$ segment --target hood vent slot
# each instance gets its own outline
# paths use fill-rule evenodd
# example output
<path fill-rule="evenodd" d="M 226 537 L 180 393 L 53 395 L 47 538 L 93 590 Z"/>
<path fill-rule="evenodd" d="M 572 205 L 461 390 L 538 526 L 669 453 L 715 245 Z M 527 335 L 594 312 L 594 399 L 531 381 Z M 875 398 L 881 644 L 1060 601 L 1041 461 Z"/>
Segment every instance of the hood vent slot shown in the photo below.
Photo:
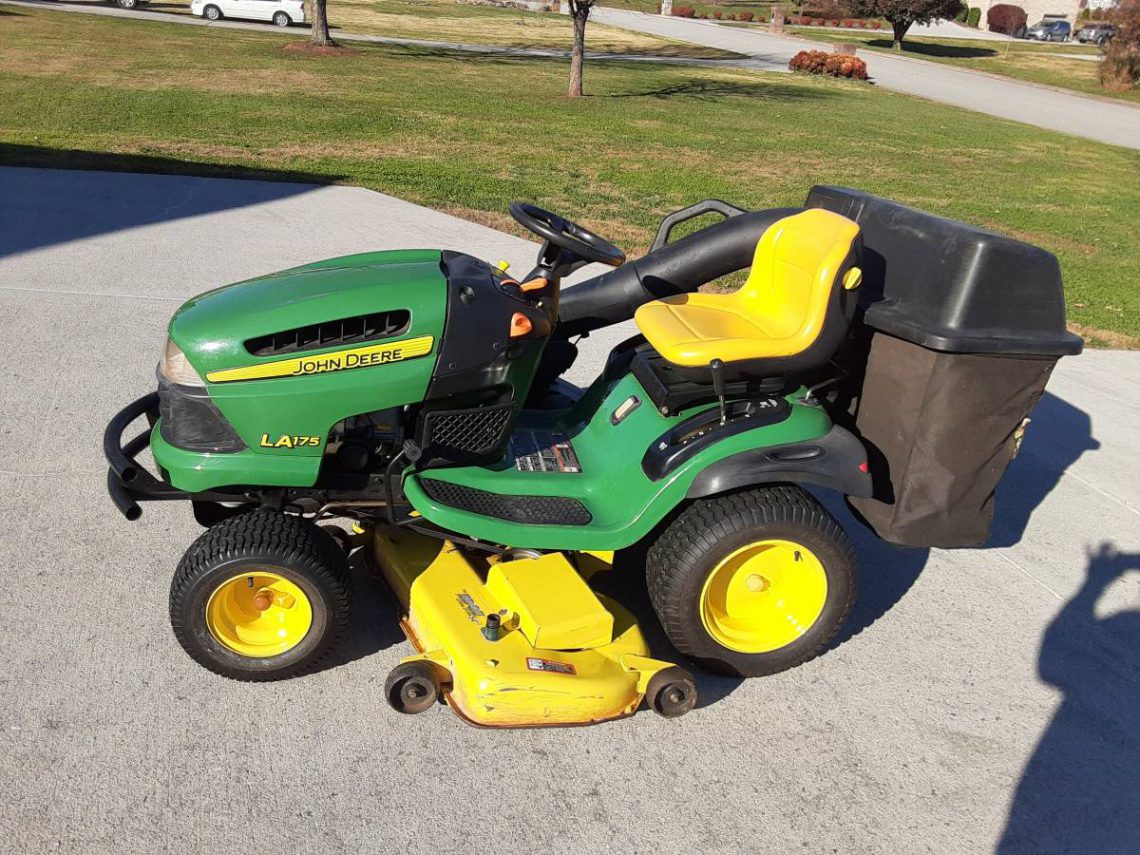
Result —
<path fill-rule="evenodd" d="M 283 331 L 250 339 L 245 342 L 246 349 L 254 356 L 270 356 L 325 348 L 335 346 L 359 344 L 388 338 L 405 333 L 410 328 L 411 313 L 404 308 L 391 311 L 372 313 Z"/>

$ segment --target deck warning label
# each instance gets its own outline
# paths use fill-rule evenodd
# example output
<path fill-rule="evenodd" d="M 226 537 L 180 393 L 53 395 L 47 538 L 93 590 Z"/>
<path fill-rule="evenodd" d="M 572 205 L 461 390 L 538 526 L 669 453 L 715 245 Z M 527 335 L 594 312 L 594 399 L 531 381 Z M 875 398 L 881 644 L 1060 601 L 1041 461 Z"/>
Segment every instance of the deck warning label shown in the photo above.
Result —
<path fill-rule="evenodd" d="M 573 665 L 566 663 L 534 657 L 528 657 L 526 661 L 528 670 L 576 675 L 576 671 Z"/>

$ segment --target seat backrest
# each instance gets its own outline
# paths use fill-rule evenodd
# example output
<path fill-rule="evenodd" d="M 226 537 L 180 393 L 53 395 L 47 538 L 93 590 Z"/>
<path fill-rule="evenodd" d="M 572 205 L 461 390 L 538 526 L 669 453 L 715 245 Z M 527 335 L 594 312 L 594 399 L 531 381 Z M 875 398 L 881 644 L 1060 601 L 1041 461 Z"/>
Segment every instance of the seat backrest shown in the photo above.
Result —
<path fill-rule="evenodd" d="M 777 337 L 818 333 L 825 317 L 833 289 L 844 285 L 841 281 L 842 268 L 861 230 L 857 224 L 843 216 L 823 209 L 810 209 L 777 221 L 765 231 L 757 245 L 748 279 L 734 296 L 748 313 L 763 317 L 765 326 Z"/>

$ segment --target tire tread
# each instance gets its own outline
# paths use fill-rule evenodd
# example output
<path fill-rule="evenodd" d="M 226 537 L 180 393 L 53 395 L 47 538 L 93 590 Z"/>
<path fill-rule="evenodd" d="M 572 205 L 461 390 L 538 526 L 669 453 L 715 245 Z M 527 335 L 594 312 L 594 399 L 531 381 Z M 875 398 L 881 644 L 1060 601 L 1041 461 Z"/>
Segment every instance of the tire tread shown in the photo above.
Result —
<path fill-rule="evenodd" d="M 319 527 L 302 518 L 277 512 L 258 510 L 236 516 L 212 526 L 193 543 L 182 557 L 171 584 L 169 607 L 171 626 L 179 643 L 193 659 L 211 671 L 239 681 L 260 682 L 303 675 L 319 668 L 337 648 L 345 631 L 352 598 L 347 559 L 342 548 L 333 537 Z M 207 657 L 195 643 L 186 615 L 187 607 L 185 599 L 195 578 L 221 563 L 251 557 L 264 557 L 269 554 L 282 564 L 302 569 L 324 590 L 332 594 L 329 629 L 314 654 L 287 669 L 265 673 L 228 668 Z"/>
<path fill-rule="evenodd" d="M 730 674 L 739 673 L 729 665 L 702 658 L 690 643 L 684 611 L 687 605 L 679 594 L 697 562 L 720 542 L 746 527 L 777 523 L 790 523 L 814 529 L 838 547 L 854 573 L 857 562 L 854 548 L 846 534 L 827 510 L 810 494 L 795 485 L 775 485 L 712 497 L 695 501 L 674 520 L 650 548 L 647 555 L 646 578 L 649 597 L 668 637 L 682 654 L 699 659 L 708 667 Z M 847 598 L 829 632 L 814 647 L 790 663 L 751 671 L 748 676 L 761 676 L 797 666 L 816 657 L 831 643 L 853 605 L 856 587 L 852 578 Z"/>

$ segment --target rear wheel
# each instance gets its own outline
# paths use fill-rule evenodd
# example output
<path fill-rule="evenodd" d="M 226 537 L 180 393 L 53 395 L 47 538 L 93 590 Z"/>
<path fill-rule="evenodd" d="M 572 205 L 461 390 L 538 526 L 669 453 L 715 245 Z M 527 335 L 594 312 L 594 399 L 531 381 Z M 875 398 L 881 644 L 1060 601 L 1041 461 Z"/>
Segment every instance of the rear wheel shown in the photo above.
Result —
<path fill-rule="evenodd" d="M 134 9 L 137 5 L 137 0 L 116 0 L 118 6 L 124 9 Z"/>
<path fill-rule="evenodd" d="M 176 637 L 191 658 L 213 672 L 242 681 L 266 681 L 298 676 L 314 669 L 333 652 L 347 625 L 350 605 L 349 575 L 345 554 L 339 544 L 321 528 L 299 517 L 257 510 L 218 523 L 201 536 L 184 555 L 170 588 L 170 621 Z"/>
<path fill-rule="evenodd" d="M 288 14 L 278 11 L 280 12 L 275 13 L 272 19 L 274 24 L 280 27 L 287 27 L 292 23 Z"/>
<path fill-rule="evenodd" d="M 814 498 L 796 486 L 777 486 L 699 500 L 678 516 L 648 550 L 647 583 L 651 600 L 669 638 L 678 649 L 712 671 L 745 677 L 772 674 L 798 665 L 817 655 L 837 632 L 853 603 L 857 563 L 852 546 L 837 522 Z"/>

